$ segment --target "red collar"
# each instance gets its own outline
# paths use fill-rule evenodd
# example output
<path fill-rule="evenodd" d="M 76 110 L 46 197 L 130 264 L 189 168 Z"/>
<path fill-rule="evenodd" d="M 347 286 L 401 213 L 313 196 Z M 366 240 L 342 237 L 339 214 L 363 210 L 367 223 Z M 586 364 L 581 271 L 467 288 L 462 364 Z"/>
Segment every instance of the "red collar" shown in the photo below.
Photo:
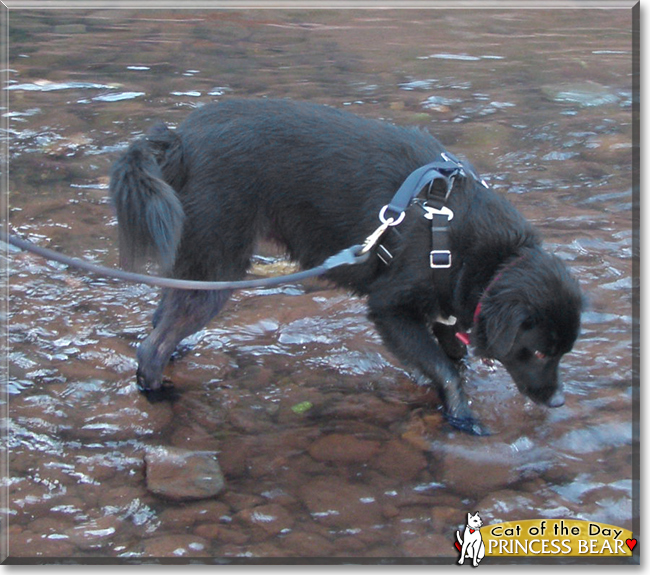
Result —
<path fill-rule="evenodd" d="M 526 253 L 513 260 L 502 268 L 491 280 L 479 299 L 473 315 L 473 326 L 476 326 L 482 309 L 482 304 L 484 299 L 496 283 L 502 276 L 504 272 L 512 267 L 521 260 L 526 257 Z M 467 346 L 471 342 L 470 335 L 466 332 L 456 332 L 455 336 L 460 341 Z"/>
<path fill-rule="evenodd" d="M 476 325 L 482 308 L 482 302 L 483 298 L 487 293 L 489 289 L 492 285 L 496 279 L 496 277 L 489 285 L 482 295 L 475 309 L 473 317 L 473 325 Z M 455 333 L 455 337 L 465 345 L 469 347 L 471 339 L 469 332 L 459 332 L 461 331 Z"/>

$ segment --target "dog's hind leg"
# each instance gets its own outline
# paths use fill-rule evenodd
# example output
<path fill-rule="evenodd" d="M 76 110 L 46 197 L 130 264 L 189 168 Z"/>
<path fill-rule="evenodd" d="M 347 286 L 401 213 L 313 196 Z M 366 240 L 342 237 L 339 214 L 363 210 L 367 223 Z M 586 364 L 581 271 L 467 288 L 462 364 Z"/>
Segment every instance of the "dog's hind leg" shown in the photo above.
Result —
<path fill-rule="evenodd" d="M 138 367 L 137 372 L 137 386 L 142 391 L 155 391 L 161 388 L 163 370 L 180 341 L 198 331 L 219 313 L 230 296 L 231 290 L 217 291 L 204 291 L 165 289 L 163 293 L 162 300 L 154 316 L 154 329 L 140 345 L 137 352 Z"/>

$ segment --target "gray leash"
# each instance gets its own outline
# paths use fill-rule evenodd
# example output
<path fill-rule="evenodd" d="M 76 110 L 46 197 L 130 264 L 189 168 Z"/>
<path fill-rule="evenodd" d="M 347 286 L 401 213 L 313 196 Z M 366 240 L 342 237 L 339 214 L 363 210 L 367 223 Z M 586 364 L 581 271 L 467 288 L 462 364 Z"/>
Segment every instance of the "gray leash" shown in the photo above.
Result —
<path fill-rule="evenodd" d="M 37 245 L 11 234 L 0 232 L 0 240 L 26 251 L 31 252 L 44 258 L 87 271 L 101 276 L 115 278 L 125 281 L 145 284 L 158 287 L 193 290 L 221 290 L 272 287 L 287 283 L 296 282 L 322 275 L 333 269 L 345 265 L 352 265 L 365 262 L 371 256 L 369 251 L 361 252 L 363 246 L 359 245 L 350 247 L 330 257 L 321 265 L 304 271 L 277 277 L 249 280 L 233 281 L 203 281 L 187 280 L 148 275 L 111 268 L 95 264 L 85 260 L 70 257 L 60 253 Z"/>

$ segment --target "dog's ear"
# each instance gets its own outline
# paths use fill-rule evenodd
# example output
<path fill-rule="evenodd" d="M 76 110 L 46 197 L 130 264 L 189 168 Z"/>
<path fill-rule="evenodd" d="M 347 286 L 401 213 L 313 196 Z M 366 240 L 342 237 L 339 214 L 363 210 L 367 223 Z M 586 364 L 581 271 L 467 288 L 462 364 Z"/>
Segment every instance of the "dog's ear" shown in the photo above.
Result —
<path fill-rule="evenodd" d="M 486 306 L 480 318 L 483 322 L 484 350 L 489 357 L 498 359 L 506 356 L 512 347 L 520 328 L 530 317 L 530 311 L 522 304 L 518 302 L 496 302 L 492 305 Z"/>

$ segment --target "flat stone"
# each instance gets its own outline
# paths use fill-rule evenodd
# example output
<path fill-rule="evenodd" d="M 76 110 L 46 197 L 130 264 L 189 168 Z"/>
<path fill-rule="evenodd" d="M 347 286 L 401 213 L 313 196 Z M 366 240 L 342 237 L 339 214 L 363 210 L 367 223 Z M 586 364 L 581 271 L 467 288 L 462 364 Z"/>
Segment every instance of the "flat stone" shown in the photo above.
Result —
<path fill-rule="evenodd" d="M 410 557 L 456 557 L 458 554 L 454 546 L 454 540 L 442 536 L 437 534 L 429 534 L 404 541 L 403 548 L 405 556 Z"/>
<path fill-rule="evenodd" d="M 582 107 L 598 106 L 609 104 L 614 104 L 619 101 L 619 97 L 604 86 L 592 81 L 586 81 L 584 82 L 570 82 L 552 85 L 548 85 L 542 86 L 542 93 L 549 99 L 558 103 L 577 104 Z"/>
<path fill-rule="evenodd" d="M 369 487 L 359 484 L 349 483 L 335 476 L 318 478 L 304 485 L 300 491 L 302 501 L 309 511 L 313 519 L 322 524 L 330 527 L 347 528 L 372 525 L 383 523 L 382 509 L 376 500 L 375 494 Z"/>
<path fill-rule="evenodd" d="M 377 441 L 359 439 L 353 435 L 339 434 L 334 433 L 323 437 L 314 442 L 308 449 L 311 456 L 318 461 L 329 461 L 349 464 L 365 462 L 372 458 L 379 450 L 381 444 Z"/>
<path fill-rule="evenodd" d="M 437 462 L 437 479 L 450 490 L 464 497 L 480 498 L 492 493 L 506 489 L 524 479 L 537 476 L 550 466 L 553 456 L 548 449 L 532 445 L 528 448 L 523 445 L 514 450 L 511 444 L 492 439 L 488 439 L 482 442 L 481 449 L 477 449 L 475 445 L 468 443 L 453 446 L 439 443 L 434 448 L 434 456 Z"/>
<path fill-rule="evenodd" d="M 287 535 L 283 540 L 283 546 L 293 555 L 301 557 L 323 557 L 332 555 L 335 550 L 335 546 L 326 538 L 316 533 L 312 533 L 301 531 L 296 531 Z"/>
<path fill-rule="evenodd" d="M 40 533 L 35 533 L 30 530 L 23 530 L 14 528 L 9 531 L 10 551 L 12 558 L 36 558 L 59 557 L 72 557 L 77 550 L 69 541 L 66 535 L 60 534 L 52 534 L 45 536 Z"/>
<path fill-rule="evenodd" d="M 462 524 L 466 516 L 463 509 L 447 506 L 438 506 L 431 509 L 431 525 L 432 531 L 439 533 L 454 532 L 457 526 Z"/>
<path fill-rule="evenodd" d="M 243 545 L 248 541 L 249 535 L 241 531 L 216 524 L 202 524 L 195 528 L 194 534 L 210 541 L 217 541 L 222 544 L 232 544 Z"/>
<path fill-rule="evenodd" d="M 413 480 L 421 471 L 427 467 L 427 460 L 423 453 L 415 448 L 405 441 L 393 440 L 386 444 L 383 450 L 376 458 L 373 463 L 373 467 L 377 468 L 389 477 L 398 478 L 405 480 Z"/>
<path fill-rule="evenodd" d="M 261 541 L 271 537 L 275 537 L 281 533 L 289 531 L 293 524 L 293 519 L 288 511 L 283 507 L 274 503 L 266 505 L 262 505 L 243 510 L 236 515 L 235 519 L 242 523 L 246 531 L 251 533 L 256 541 Z"/>
<path fill-rule="evenodd" d="M 249 508 L 250 508 L 264 504 L 265 500 L 262 496 L 249 493 L 242 493 L 230 490 L 224 494 L 222 500 L 229 505 L 235 513 Z"/>
<path fill-rule="evenodd" d="M 218 524 L 225 517 L 230 517 L 230 509 L 228 505 L 219 500 L 201 500 L 193 502 L 187 502 L 181 506 L 168 506 L 158 516 L 160 520 L 164 525 L 166 529 L 172 530 L 185 529 L 202 523 L 213 524 Z"/>
<path fill-rule="evenodd" d="M 143 552 L 145 556 L 154 557 L 184 558 L 189 557 L 202 557 L 209 556 L 209 545 L 208 541 L 200 537 L 194 535 L 180 534 L 173 534 L 152 538 L 143 542 Z"/>
<path fill-rule="evenodd" d="M 237 430 L 247 434 L 252 434 L 261 433 L 268 430 L 271 426 L 267 418 L 262 414 L 256 411 L 250 409 L 238 408 L 234 408 L 230 410 L 229 417 L 230 424 L 237 429 Z"/>
<path fill-rule="evenodd" d="M 74 527 L 68 529 L 64 532 L 67 537 L 69 542 L 81 549 L 90 549 L 102 546 L 116 534 L 121 521 L 115 516 L 110 515 L 83 523 Z"/>
<path fill-rule="evenodd" d="M 317 409 L 319 417 L 341 420 L 345 419 L 349 419 L 357 421 L 363 421 L 382 426 L 387 426 L 403 418 L 408 412 L 408 407 L 404 403 L 388 402 L 369 394 L 363 394 L 358 397 L 351 397 L 347 396 L 343 399 L 339 399 L 325 404 L 321 406 Z"/>
<path fill-rule="evenodd" d="M 172 447 L 158 447 L 149 451 L 145 456 L 147 488 L 151 492 L 161 497 L 179 501 L 193 500 L 214 497 L 222 491 L 225 485 L 225 481 L 215 454 L 211 452 L 198 452 Z"/>
<path fill-rule="evenodd" d="M 74 437 L 81 440 L 91 441 L 117 441 L 160 434 L 172 421 L 173 417 L 169 402 L 162 402 L 150 404 L 143 395 L 130 387 L 127 392 L 104 397 L 94 404 L 87 410 L 80 411 L 72 416 L 79 418 L 78 422 L 73 422 Z"/>

